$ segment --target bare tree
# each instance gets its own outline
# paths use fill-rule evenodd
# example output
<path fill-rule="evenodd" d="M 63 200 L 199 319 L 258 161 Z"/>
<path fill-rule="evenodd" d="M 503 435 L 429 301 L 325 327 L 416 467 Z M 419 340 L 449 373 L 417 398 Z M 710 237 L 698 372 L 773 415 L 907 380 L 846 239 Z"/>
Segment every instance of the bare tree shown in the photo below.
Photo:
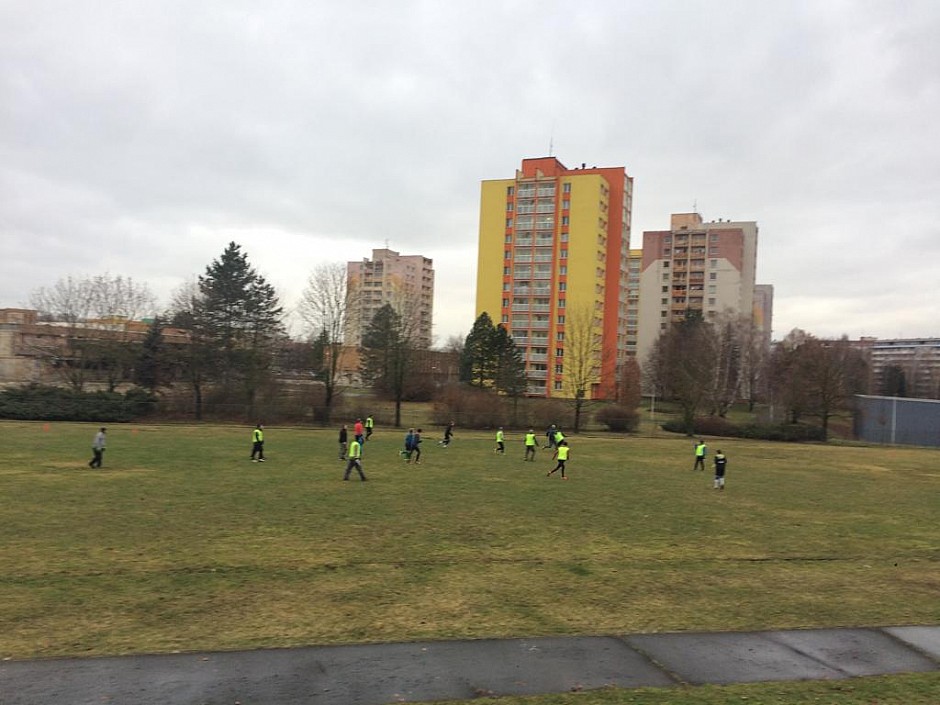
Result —
<path fill-rule="evenodd" d="M 30 296 L 31 306 L 39 311 L 42 320 L 60 325 L 63 334 L 54 342 L 47 343 L 41 354 L 73 389 L 81 390 L 87 382 L 89 374 L 94 371 L 104 377 L 110 390 L 129 377 L 136 356 L 136 345 L 128 324 L 155 312 L 155 298 L 146 285 L 136 283 L 131 278 L 106 274 L 80 280 L 70 276 L 59 280 L 53 287 L 36 289 Z"/>
<path fill-rule="evenodd" d="M 744 328 L 748 324 L 748 320 L 731 314 L 724 314 L 711 325 L 711 335 L 708 340 L 713 348 L 712 355 L 715 364 L 709 391 L 710 415 L 724 417 L 738 398 L 743 373 L 742 356 Z"/>
<path fill-rule="evenodd" d="M 313 358 L 314 374 L 323 382 L 325 390 L 324 411 L 321 420 L 324 424 L 329 422 L 332 406 L 337 394 L 340 369 L 339 365 L 344 341 L 344 334 L 352 308 L 355 294 L 348 286 L 346 266 L 340 262 L 318 265 L 310 274 L 298 307 L 298 311 L 308 327 L 308 333 L 319 354 Z"/>
<path fill-rule="evenodd" d="M 713 328 L 696 312 L 689 312 L 683 321 L 673 324 L 658 337 L 646 362 L 645 374 L 648 381 L 663 397 L 673 399 L 681 408 L 685 432 L 690 435 L 694 432 L 694 418 L 705 403 L 714 376 L 715 362 L 715 346 L 713 340 Z"/>
<path fill-rule="evenodd" d="M 585 405 L 593 396 L 594 387 L 599 383 L 602 362 L 601 321 L 589 305 L 566 308 L 565 319 L 565 337 L 563 371 L 563 393 L 573 400 L 575 414 L 573 430 L 576 434 L 580 428 L 582 413 Z"/>

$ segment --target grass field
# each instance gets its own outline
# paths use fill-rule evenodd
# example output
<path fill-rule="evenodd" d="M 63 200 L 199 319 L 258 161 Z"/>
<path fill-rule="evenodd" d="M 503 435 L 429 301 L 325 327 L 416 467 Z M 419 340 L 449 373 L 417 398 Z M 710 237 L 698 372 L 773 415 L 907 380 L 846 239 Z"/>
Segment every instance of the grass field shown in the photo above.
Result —
<path fill-rule="evenodd" d="M 546 450 L 532 463 L 522 462 L 521 433 L 507 434 L 507 456 L 494 455 L 491 435 L 460 431 L 446 450 L 425 434 L 423 464 L 405 465 L 397 455 L 403 431 L 379 429 L 364 451 L 368 483 L 344 482 L 333 431 L 268 428 L 265 464 L 249 462 L 250 428 L 122 425 L 110 427 L 103 469 L 88 469 L 93 424 L 0 423 L 8 445 L 0 464 L 0 625 L 0 656 L 16 658 L 459 638 L 940 623 L 940 453 L 935 450 L 778 444 L 710 439 L 710 452 L 720 448 L 730 457 L 726 491 L 711 490 L 711 474 L 692 472 L 692 442 L 685 438 L 571 437 L 570 481 L 544 476 L 553 465 Z"/>

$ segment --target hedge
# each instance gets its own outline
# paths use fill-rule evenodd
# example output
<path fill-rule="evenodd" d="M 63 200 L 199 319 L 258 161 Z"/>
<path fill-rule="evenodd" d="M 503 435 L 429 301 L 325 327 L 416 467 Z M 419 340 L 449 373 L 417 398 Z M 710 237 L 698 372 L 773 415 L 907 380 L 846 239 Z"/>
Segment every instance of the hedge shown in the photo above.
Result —
<path fill-rule="evenodd" d="M 78 392 L 64 388 L 36 385 L 29 385 L 21 387 L 4 390 L 0 393 L 0 418 L 24 420 L 114 422 L 127 422 L 148 415 L 155 406 L 156 398 L 146 390 L 134 388 L 124 394 L 103 391 L 89 392 Z"/>
<path fill-rule="evenodd" d="M 825 441 L 825 436 L 822 427 L 799 424 L 758 424 L 736 425 L 725 419 L 718 417 L 695 418 L 693 434 L 700 435 L 734 437 L 762 440 L 792 442 Z M 686 429 L 682 421 L 673 420 L 660 424 L 663 430 L 679 433 L 685 433 Z"/>

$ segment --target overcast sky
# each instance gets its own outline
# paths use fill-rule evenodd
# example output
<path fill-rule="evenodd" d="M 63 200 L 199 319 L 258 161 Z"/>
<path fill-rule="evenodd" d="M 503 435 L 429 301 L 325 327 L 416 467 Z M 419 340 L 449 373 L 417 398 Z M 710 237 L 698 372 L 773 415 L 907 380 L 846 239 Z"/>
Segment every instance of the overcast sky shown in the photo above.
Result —
<path fill-rule="evenodd" d="M 623 166 L 635 180 L 632 246 L 640 247 L 643 231 L 668 229 L 670 213 L 697 210 L 707 219 L 757 220 L 759 227 L 758 282 L 775 285 L 775 338 L 798 326 L 819 336 L 940 337 L 940 4 L 936 0 L 767 2 L 751 0 L 418 1 L 60 0 L 0 0 L 0 307 L 25 305 L 32 291 L 70 275 L 123 274 L 149 286 L 163 303 L 235 241 L 291 307 L 317 263 L 362 259 L 381 246 L 435 260 L 435 334 L 439 343 L 468 332 L 473 322 L 480 180 L 512 177 L 522 158 L 553 154 L 568 166 Z"/>

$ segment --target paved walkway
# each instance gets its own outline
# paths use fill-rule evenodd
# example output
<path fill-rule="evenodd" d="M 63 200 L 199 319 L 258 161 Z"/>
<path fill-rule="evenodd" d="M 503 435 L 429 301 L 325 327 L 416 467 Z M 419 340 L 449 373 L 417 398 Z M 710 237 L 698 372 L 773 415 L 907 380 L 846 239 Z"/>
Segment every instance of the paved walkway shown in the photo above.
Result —
<path fill-rule="evenodd" d="M 624 688 L 816 679 L 841 679 L 858 676 L 940 670 L 940 626 L 779 631 L 752 633 L 690 633 L 630 635 L 619 637 L 576 637 L 364 645 L 230 652 L 2 662 L 0 666 L 0 705 L 133 703 L 139 705 L 241 704 L 246 705 L 367 705 L 449 699 L 467 699 L 491 695 L 529 695 L 594 689 L 612 685 Z"/>

